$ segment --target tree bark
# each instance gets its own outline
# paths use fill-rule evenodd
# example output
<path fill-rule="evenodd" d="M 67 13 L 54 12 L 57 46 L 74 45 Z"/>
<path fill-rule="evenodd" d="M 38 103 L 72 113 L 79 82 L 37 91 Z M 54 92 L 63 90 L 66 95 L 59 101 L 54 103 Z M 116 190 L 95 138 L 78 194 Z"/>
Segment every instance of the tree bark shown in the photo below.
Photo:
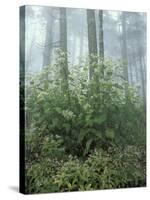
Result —
<path fill-rule="evenodd" d="M 103 12 L 101 9 L 99 12 L 99 55 L 102 59 L 103 61 L 104 59 L 104 45 L 103 30 Z"/>
<path fill-rule="evenodd" d="M 142 60 L 142 56 L 140 50 L 139 53 L 139 59 L 140 69 L 141 79 L 142 93 L 143 99 L 145 103 L 146 94 L 145 87 L 145 83 L 144 72 Z"/>
<path fill-rule="evenodd" d="M 97 55 L 97 46 L 96 29 L 95 12 L 94 10 L 88 9 L 87 10 L 87 20 L 88 36 L 88 41 L 89 57 L 90 66 L 89 71 L 89 79 L 91 80 L 93 76 L 94 72 L 94 68 L 93 63 L 97 63 L 98 61 L 96 57 Z"/>
<path fill-rule="evenodd" d="M 60 8 L 60 47 L 61 51 L 63 54 L 64 55 L 60 55 L 63 59 L 65 61 L 61 62 L 60 66 L 60 70 L 62 78 L 62 90 L 64 91 L 68 91 L 68 72 L 69 74 L 68 67 L 67 50 L 67 23 L 66 12 L 66 8 Z"/>
<path fill-rule="evenodd" d="M 60 47 L 62 51 L 67 52 L 67 25 L 66 12 L 66 8 L 60 8 Z"/>
<path fill-rule="evenodd" d="M 44 49 L 43 54 L 43 66 L 46 66 L 50 64 L 51 63 L 51 59 L 53 46 L 52 47 L 53 35 L 53 31 L 52 31 L 54 23 L 54 19 L 49 15 L 49 19 L 47 19 L 46 34 Z M 52 12 L 52 9 L 50 9 L 46 12 Z"/>
<path fill-rule="evenodd" d="M 132 59 L 133 64 L 135 67 L 135 71 L 136 83 L 139 83 L 139 76 L 138 69 L 136 56 L 136 52 L 133 46 L 132 48 L 133 53 L 132 57 L 133 61 Z"/>
<path fill-rule="evenodd" d="M 125 80 L 128 82 L 128 67 L 127 60 L 128 62 L 127 55 L 127 38 L 126 23 L 126 13 L 124 12 L 122 12 L 122 51 L 123 67 L 123 71 Z"/>
<path fill-rule="evenodd" d="M 79 65 L 81 65 L 82 57 L 83 53 L 84 41 L 84 31 L 82 26 L 82 29 L 80 37 L 80 45 L 79 58 Z"/>
<path fill-rule="evenodd" d="M 72 43 L 72 65 L 74 65 L 75 58 L 76 48 L 77 38 L 75 36 Z"/>

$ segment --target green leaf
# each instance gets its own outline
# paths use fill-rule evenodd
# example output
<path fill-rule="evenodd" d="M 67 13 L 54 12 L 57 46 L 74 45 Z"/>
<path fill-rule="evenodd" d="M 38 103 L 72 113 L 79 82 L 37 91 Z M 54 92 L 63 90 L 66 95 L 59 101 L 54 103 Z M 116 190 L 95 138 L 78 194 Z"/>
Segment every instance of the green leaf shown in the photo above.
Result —
<path fill-rule="evenodd" d="M 62 111 L 63 110 L 59 107 L 57 107 L 55 108 L 56 112 L 61 113 Z"/>
<path fill-rule="evenodd" d="M 64 123 L 63 126 L 66 130 L 66 132 L 69 132 L 71 127 L 72 126 L 68 123 Z"/>
<path fill-rule="evenodd" d="M 59 120 L 57 118 L 53 118 L 52 121 L 52 125 L 55 127 L 57 127 L 59 123 Z"/>
<path fill-rule="evenodd" d="M 91 140 L 88 140 L 86 144 L 86 148 L 84 152 L 84 154 L 85 156 L 87 152 L 88 153 L 90 149 L 90 147 L 93 141 L 93 139 L 89 139 Z"/>
<path fill-rule="evenodd" d="M 102 123 L 106 121 L 106 116 L 107 115 L 103 114 L 102 115 L 95 117 L 93 121 L 94 121 L 94 123 L 101 125 Z"/>
<path fill-rule="evenodd" d="M 81 128 L 80 133 L 78 137 L 78 142 L 82 142 L 87 133 L 88 132 L 84 129 L 82 129 Z"/>
<path fill-rule="evenodd" d="M 107 128 L 105 134 L 108 139 L 114 139 L 115 135 L 115 133 L 113 129 L 109 128 Z"/>

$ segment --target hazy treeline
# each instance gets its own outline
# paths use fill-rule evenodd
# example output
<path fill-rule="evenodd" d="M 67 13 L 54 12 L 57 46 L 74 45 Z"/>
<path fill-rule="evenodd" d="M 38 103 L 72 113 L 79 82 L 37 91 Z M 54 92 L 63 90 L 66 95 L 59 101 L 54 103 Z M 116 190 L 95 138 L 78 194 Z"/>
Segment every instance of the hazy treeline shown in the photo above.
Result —
<path fill-rule="evenodd" d="M 32 6 L 27 6 L 26 9 L 26 69 L 30 69 L 31 71 L 38 70 L 44 66 L 52 63 L 55 58 L 54 54 L 55 50 L 65 44 L 65 48 L 69 53 L 68 61 L 73 65 L 76 64 L 80 64 L 82 60 L 90 53 L 94 53 L 101 56 L 117 58 L 124 60 L 127 66 L 124 70 L 124 74 L 127 81 L 131 84 L 137 86 L 141 95 L 145 96 L 146 86 L 145 87 L 146 77 L 146 14 L 144 13 L 113 11 L 106 11 L 92 10 L 69 8 L 46 7 Z"/>

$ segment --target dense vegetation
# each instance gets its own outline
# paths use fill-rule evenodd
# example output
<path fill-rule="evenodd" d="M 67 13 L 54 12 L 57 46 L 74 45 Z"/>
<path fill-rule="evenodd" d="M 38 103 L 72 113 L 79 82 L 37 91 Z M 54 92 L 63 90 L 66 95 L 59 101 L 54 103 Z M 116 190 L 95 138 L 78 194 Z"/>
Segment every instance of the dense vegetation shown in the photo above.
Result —
<path fill-rule="evenodd" d="M 67 62 L 65 53 L 59 50 L 55 63 L 42 68 L 42 70 L 35 74 L 29 75 L 26 80 L 26 100 L 25 104 L 26 114 L 26 132 L 25 136 L 26 156 L 26 193 L 49 192 L 76 191 L 112 188 L 132 187 L 145 186 L 146 182 L 145 173 L 146 173 L 145 154 L 145 134 L 146 130 L 145 121 L 145 109 L 143 105 L 142 99 L 138 94 L 135 88 L 131 87 L 122 75 L 123 64 L 119 61 L 115 61 L 105 58 L 105 61 L 97 56 L 95 61 L 95 56 L 91 55 L 90 62 L 87 60 L 79 65 L 73 66 Z M 92 65 L 93 73 L 91 79 L 89 79 L 89 69 Z"/>
<path fill-rule="evenodd" d="M 77 191 L 146 186 L 146 70 L 146 13 L 138 12 L 111 11 L 105 10 L 39 6 L 23 6 L 20 10 L 20 131 L 20 145 L 21 149 L 20 160 L 20 191 L 24 193 L 58 192 L 69 191 Z"/>

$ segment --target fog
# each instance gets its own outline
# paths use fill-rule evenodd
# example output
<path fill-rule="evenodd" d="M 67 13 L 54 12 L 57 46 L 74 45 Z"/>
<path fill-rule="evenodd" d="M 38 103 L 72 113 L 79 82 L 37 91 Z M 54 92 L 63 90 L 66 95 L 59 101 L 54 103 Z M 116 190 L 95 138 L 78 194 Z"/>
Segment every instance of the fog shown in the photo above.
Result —
<path fill-rule="evenodd" d="M 145 87 L 146 77 L 146 13 L 112 11 L 103 11 L 103 32 L 104 54 L 104 58 L 111 57 L 115 59 L 124 59 L 123 55 L 126 50 L 126 55 L 128 71 L 129 83 L 136 86 L 138 89 L 140 94 L 145 95 L 146 85 Z M 26 71 L 30 71 L 34 72 L 39 70 L 45 65 L 53 63 L 55 58 L 55 50 L 60 47 L 60 9 L 56 7 L 32 6 L 26 6 L 25 11 L 25 67 Z M 78 64 L 80 64 L 82 59 L 85 59 L 88 55 L 88 39 L 87 16 L 87 10 L 85 9 L 66 8 L 67 36 L 67 51 L 69 55 L 68 60 L 72 66 Z M 99 11 L 95 10 L 96 29 L 97 43 L 100 39 L 99 37 L 100 31 L 97 27 L 99 27 L 99 23 L 98 16 Z M 125 15 L 125 22 L 123 22 L 123 15 Z M 125 25 L 125 34 L 122 32 Z M 97 50 L 99 53 L 99 45 L 97 45 Z"/>

